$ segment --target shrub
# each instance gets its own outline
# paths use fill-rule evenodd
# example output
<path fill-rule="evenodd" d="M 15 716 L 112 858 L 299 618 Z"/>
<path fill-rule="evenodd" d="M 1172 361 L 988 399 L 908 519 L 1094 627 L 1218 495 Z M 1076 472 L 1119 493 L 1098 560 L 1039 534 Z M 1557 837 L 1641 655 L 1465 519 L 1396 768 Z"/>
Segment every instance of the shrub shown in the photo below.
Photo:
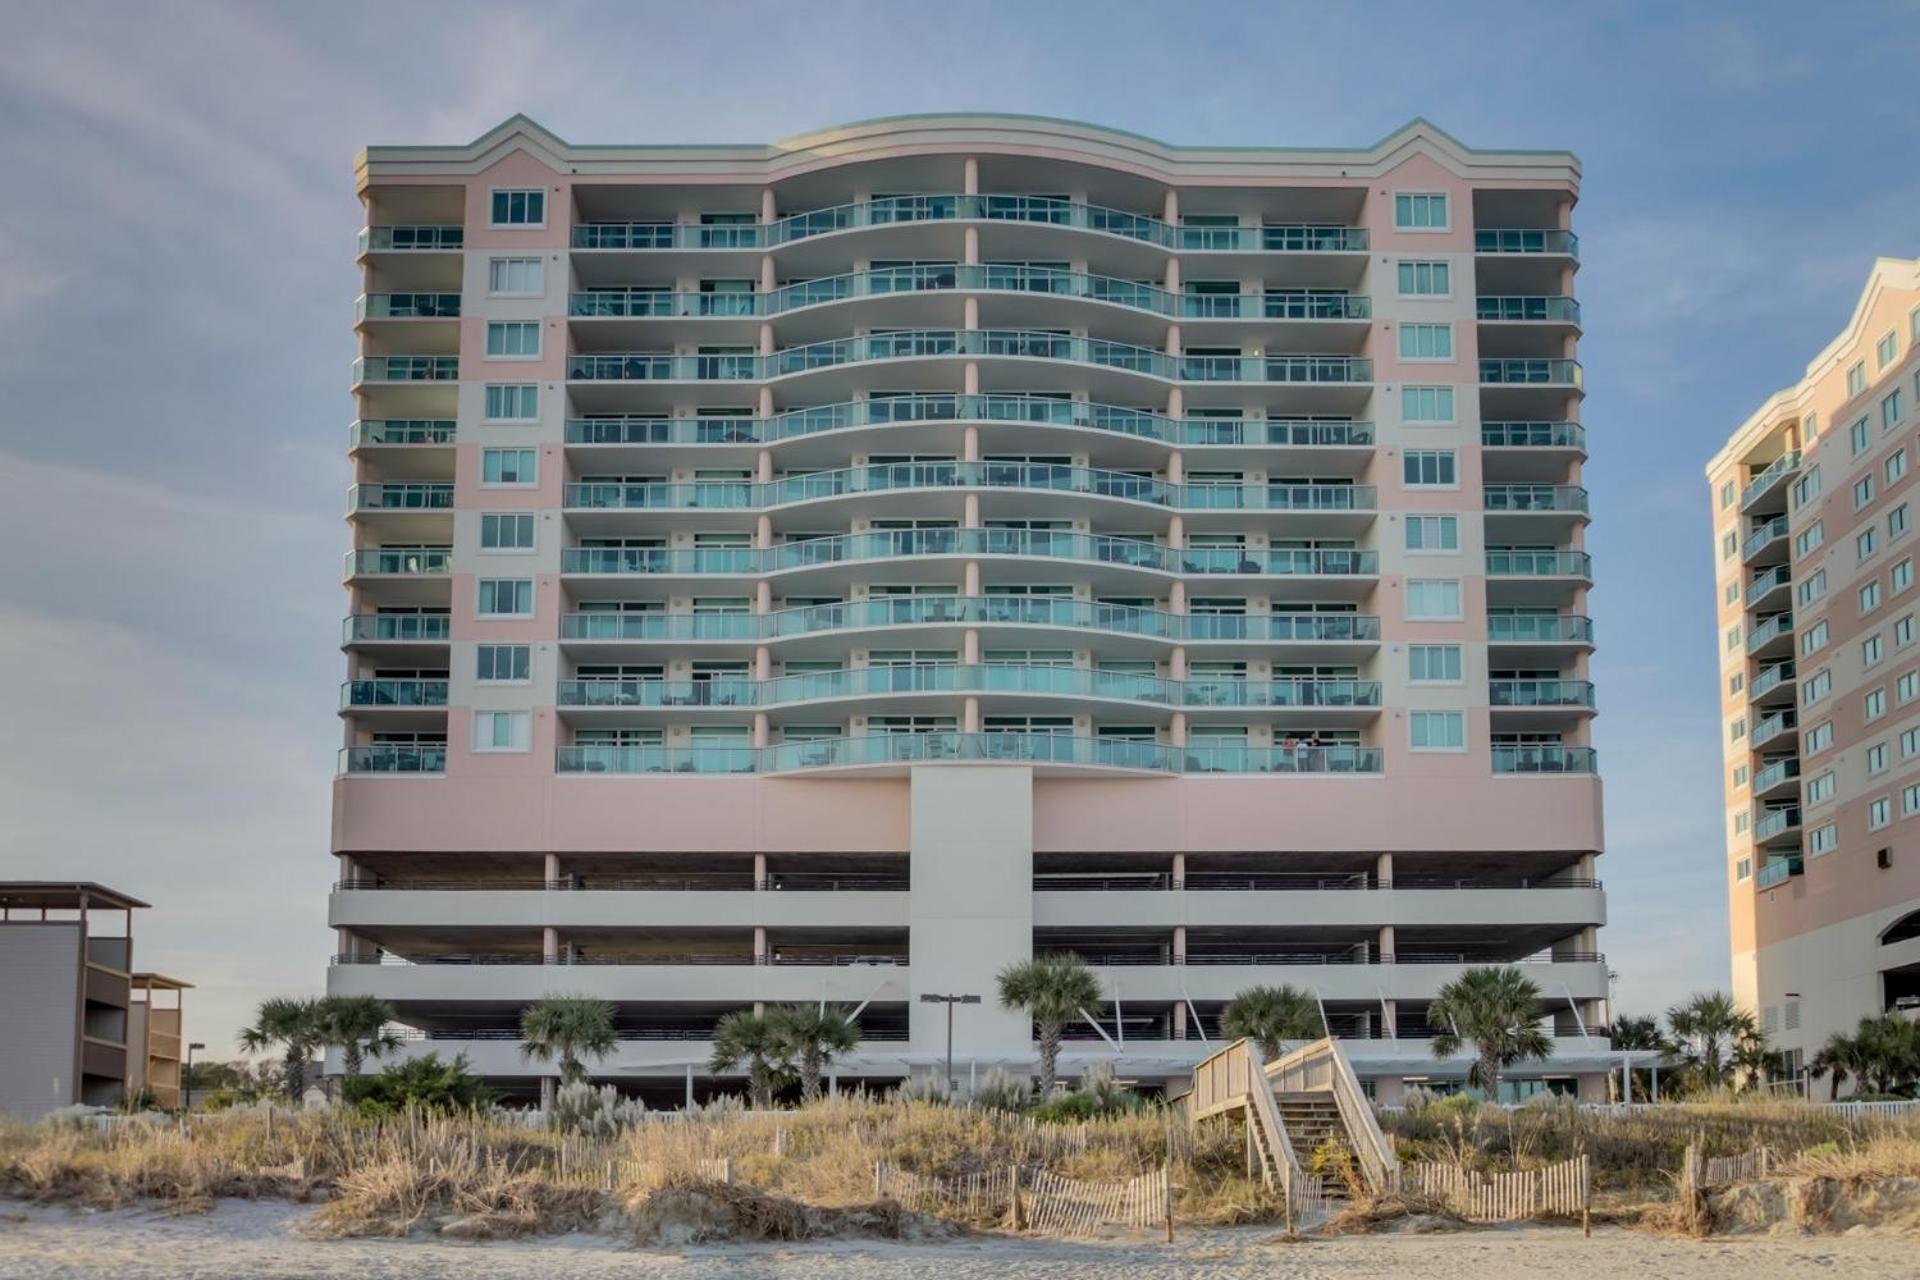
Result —
<path fill-rule="evenodd" d="M 437 1053 L 432 1052 L 387 1067 L 377 1074 L 345 1078 L 342 1082 L 342 1100 L 369 1115 L 392 1114 L 413 1107 L 442 1112 L 467 1111 L 489 1107 L 497 1095 L 467 1069 L 468 1061 L 464 1053 L 444 1063 Z"/>
<path fill-rule="evenodd" d="M 994 1067 L 989 1069 L 976 1085 L 971 1096 L 972 1104 L 993 1111 L 1018 1112 L 1028 1104 L 1032 1097 L 1031 1082 L 1027 1077 L 1016 1075 L 1002 1067 Z"/>
<path fill-rule="evenodd" d="M 552 1123 L 560 1132 L 596 1139 L 611 1139 L 645 1122 L 647 1108 L 640 1098 L 623 1098 L 613 1085 L 594 1086 L 585 1082 L 562 1084 L 556 1094 Z"/>

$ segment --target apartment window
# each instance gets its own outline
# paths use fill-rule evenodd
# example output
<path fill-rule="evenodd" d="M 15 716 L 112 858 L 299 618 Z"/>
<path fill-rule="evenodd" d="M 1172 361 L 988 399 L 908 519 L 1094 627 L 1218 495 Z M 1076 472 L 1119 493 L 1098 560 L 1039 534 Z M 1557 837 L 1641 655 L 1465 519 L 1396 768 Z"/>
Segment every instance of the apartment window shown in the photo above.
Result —
<path fill-rule="evenodd" d="M 1833 741 L 1833 725 L 1828 721 L 1820 724 L 1807 731 L 1804 736 L 1804 747 L 1806 755 L 1814 755 L 1829 748 Z"/>
<path fill-rule="evenodd" d="M 1722 484 L 1719 495 L 1719 506 L 1722 511 L 1729 509 L 1733 504 L 1738 492 L 1734 483 L 1729 480 Z"/>
<path fill-rule="evenodd" d="M 1799 583 L 1796 588 L 1796 593 L 1799 604 L 1804 606 L 1818 599 L 1825 594 L 1827 580 L 1825 570 L 1817 570 Z"/>
<path fill-rule="evenodd" d="M 1877 634 L 1868 637 L 1862 642 L 1861 651 L 1863 667 L 1871 667 L 1877 665 L 1883 658 L 1883 638 Z"/>
<path fill-rule="evenodd" d="M 1398 291 L 1401 296 L 1442 296 L 1450 294 L 1450 276 L 1449 263 L 1442 261 L 1400 261 L 1398 265 Z"/>
<path fill-rule="evenodd" d="M 1903 503 L 1888 512 L 1888 531 L 1889 539 L 1897 539 L 1909 528 L 1909 504 Z"/>
<path fill-rule="evenodd" d="M 537 449 L 522 449 L 487 448 L 483 452 L 482 484 L 493 486 L 510 486 L 529 487 L 537 484 Z"/>
<path fill-rule="evenodd" d="M 1808 854 L 1816 856 L 1830 852 L 1837 847 L 1837 826 L 1831 822 L 1813 830 L 1809 835 L 1808 846 Z"/>
<path fill-rule="evenodd" d="M 1738 859 L 1736 866 L 1736 880 L 1745 881 L 1751 878 L 1752 861 L 1749 857 Z"/>
<path fill-rule="evenodd" d="M 545 224 L 545 192 L 540 189 L 502 189 L 491 191 L 491 225 L 498 227 L 539 227 Z"/>
<path fill-rule="evenodd" d="M 533 613 L 533 579 L 495 579 L 483 578 L 478 580 L 478 613 L 483 616 L 530 617 Z"/>
<path fill-rule="evenodd" d="M 1410 620 L 1458 620 L 1461 616 L 1460 584 L 1458 580 L 1421 580 L 1409 579 L 1406 584 L 1407 616 Z"/>
<path fill-rule="evenodd" d="M 1736 602 L 1740 595 L 1740 585 L 1738 580 L 1729 580 L 1723 588 L 1723 603 L 1730 605 Z"/>
<path fill-rule="evenodd" d="M 1448 229 L 1448 197 L 1442 193 L 1403 193 L 1395 195 L 1395 228 L 1402 230 L 1425 231 L 1439 231 Z"/>
<path fill-rule="evenodd" d="M 530 750 L 530 713 L 523 711 L 475 711 L 473 715 L 473 751 L 478 752 L 524 752 Z"/>
<path fill-rule="evenodd" d="M 1863 561 L 1871 557 L 1877 551 L 1877 528 L 1870 526 L 1856 535 L 1856 552 L 1858 561 Z"/>
<path fill-rule="evenodd" d="M 1806 704 L 1813 704 L 1827 696 L 1831 688 L 1831 674 L 1829 669 L 1824 668 L 1802 682 L 1802 701 Z"/>
<path fill-rule="evenodd" d="M 483 513 L 481 517 L 481 546 L 483 550 L 531 550 L 534 546 L 534 517 L 532 513 Z"/>
<path fill-rule="evenodd" d="M 1868 830 L 1877 830 L 1888 826 L 1891 821 L 1891 797 L 1879 797 L 1870 803 L 1868 813 Z"/>
<path fill-rule="evenodd" d="M 540 327 L 538 322 L 528 321 L 488 322 L 486 334 L 486 353 L 489 358 L 534 358 L 540 355 Z"/>
<path fill-rule="evenodd" d="M 1796 509 L 1804 506 L 1819 494 L 1821 488 L 1820 469 L 1817 464 L 1802 473 L 1791 488 Z"/>
<path fill-rule="evenodd" d="M 1459 683 L 1462 679 L 1462 649 L 1454 645 L 1409 645 L 1410 681 L 1422 683 Z"/>
<path fill-rule="evenodd" d="M 1899 734 L 1898 740 L 1902 761 L 1909 760 L 1920 754 L 1920 729 L 1908 729 Z"/>
<path fill-rule="evenodd" d="M 1458 519 L 1451 515 L 1409 515 L 1405 521 L 1406 546 L 1409 551 L 1447 552 L 1458 550 Z"/>
<path fill-rule="evenodd" d="M 1883 429 L 1890 429 L 1901 418 L 1902 404 L 1902 393 L 1897 387 L 1880 401 L 1880 418 Z"/>
<path fill-rule="evenodd" d="M 1409 422 L 1434 422 L 1449 423 L 1454 421 L 1454 389 L 1447 386 L 1402 386 L 1402 418 Z"/>
<path fill-rule="evenodd" d="M 1870 474 L 1857 480 L 1852 487 L 1852 500 L 1854 509 L 1858 510 L 1872 501 L 1875 492 L 1874 479 Z"/>
<path fill-rule="evenodd" d="M 1913 578 L 1913 557 L 1907 557 L 1895 564 L 1889 574 L 1891 593 L 1896 595 L 1911 587 Z"/>
<path fill-rule="evenodd" d="M 1829 635 L 1829 626 L 1827 620 L 1820 619 L 1802 635 L 1800 649 L 1802 656 L 1816 652 L 1827 644 Z"/>
<path fill-rule="evenodd" d="M 1859 611 L 1862 615 L 1870 613 L 1880 606 L 1882 598 L 1882 590 L 1880 582 L 1876 580 L 1862 586 L 1858 591 Z"/>
<path fill-rule="evenodd" d="M 1733 828 L 1735 836 L 1744 835 L 1749 829 L 1749 814 L 1743 810 L 1733 815 Z"/>
<path fill-rule="evenodd" d="M 1830 770 L 1809 779 L 1805 787 L 1805 798 L 1808 805 L 1823 803 L 1833 797 L 1836 786 L 1836 775 Z"/>
<path fill-rule="evenodd" d="M 1896 357 L 1898 348 L 1896 331 L 1890 330 L 1878 340 L 1876 347 L 1876 370 L 1884 370 Z"/>
<path fill-rule="evenodd" d="M 1901 795 L 1902 817 L 1910 817 L 1920 810 L 1920 784 L 1911 784 L 1903 788 Z"/>
<path fill-rule="evenodd" d="M 1846 388 L 1848 397 L 1856 396 L 1864 391 L 1866 383 L 1864 364 L 1856 361 L 1846 372 Z"/>
<path fill-rule="evenodd" d="M 1903 706 L 1913 701 L 1916 696 L 1920 696 L 1920 672 L 1909 671 L 1899 676 L 1895 683 L 1895 694 L 1896 704 Z"/>
<path fill-rule="evenodd" d="M 1905 648 L 1911 645 L 1914 639 L 1914 615 L 1910 614 L 1897 620 L 1893 627 L 1893 640 L 1896 648 Z"/>
<path fill-rule="evenodd" d="M 1733 770 L 1733 784 L 1735 788 L 1742 788 L 1747 785 L 1749 777 L 1748 765 L 1740 765 Z"/>
<path fill-rule="evenodd" d="M 1731 652 L 1738 649 L 1741 641 L 1741 628 L 1736 625 L 1727 631 L 1725 641 L 1727 651 Z"/>
<path fill-rule="evenodd" d="M 1747 723 L 1745 717 L 1739 717 L 1730 722 L 1728 726 L 1729 740 L 1733 742 L 1737 742 L 1745 738 L 1747 734 Z"/>
<path fill-rule="evenodd" d="M 1803 424 L 1803 445 L 1810 445 L 1819 435 L 1818 415 L 1810 413 L 1805 416 Z"/>
<path fill-rule="evenodd" d="M 1410 741 L 1412 749 L 1418 751 L 1459 751 L 1464 749 L 1464 714 L 1456 711 L 1415 711 L 1410 714 Z"/>
<path fill-rule="evenodd" d="M 1744 687 L 1744 673 L 1736 672 L 1729 678 L 1728 687 L 1730 696 L 1739 694 Z"/>
<path fill-rule="evenodd" d="M 489 261 L 489 293 L 495 295 L 526 296 L 542 296 L 544 292 L 543 260 L 538 257 L 495 257 Z"/>
<path fill-rule="evenodd" d="M 1886 711 L 1886 695 L 1884 689 L 1875 689 L 1868 692 L 1863 699 L 1863 714 L 1866 721 L 1871 722 L 1884 716 Z M 1884 746 L 1880 750 L 1882 760 L 1884 760 Z"/>
<path fill-rule="evenodd" d="M 1863 416 L 1850 427 L 1850 442 L 1852 453 L 1856 456 L 1865 451 L 1869 444 L 1871 439 L 1868 420 Z"/>
<path fill-rule="evenodd" d="M 1456 457 L 1454 450 L 1407 450 L 1403 456 L 1403 481 L 1409 487 L 1452 487 L 1457 484 Z"/>
<path fill-rule="evenodd" d="M 1723 535 L 1721 553 L 1723 560 L 1732 558 L 1738 549 L 1738 539 L 1736 531 L 1730 530 Z"/>
<path fill-rule="evenodd" d="M 531 646 L 525 645 L 480 644 L 476 647 L 477 661 L 476 679 L 481 682 L 495 683 L 506 682 L 526 682 L 530 680 Z"/>
<path fill-rule="evenodd" d="M 1801 558 L 1824 543 L 1824 522 L 1816 520 L 1813 524 L 1802 530 L 1795 538 L 1795 556 Z"/>
<path fill-rule="evenodd" d="M 1866 764 L 1868 775 L 1875 775 L 1884 772 L 1888 766 L 1888 750 L 1886 744 L 1884 742 L 1874 744 L 1868 748 L 1866 755 Z"/>
<path fill-rule="evenodd" d="M 490 384 L 485 387 L 485 418 L 490 421 L 531 421 L 538 419 L 538 384 Z"/>
<path fill-rule="evenodd" d="M 1450 324 L 1403 324 L 1399 327 L 1399 354 L 1402 359 L 1439 361 L 1453 359 L 1452 328 Z"/>

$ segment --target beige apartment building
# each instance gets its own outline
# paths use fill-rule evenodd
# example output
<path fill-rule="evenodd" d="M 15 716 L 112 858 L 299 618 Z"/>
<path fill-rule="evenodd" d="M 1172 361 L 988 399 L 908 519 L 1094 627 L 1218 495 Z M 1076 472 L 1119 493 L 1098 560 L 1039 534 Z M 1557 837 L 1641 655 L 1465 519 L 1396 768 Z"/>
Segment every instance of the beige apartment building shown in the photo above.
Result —
<path fill-rule="evenodd" d="M 1848 325 L 1808 366 L 1801 379 L 1767 399 L 1739 428 L 1707 468 L 1713 511 L 1720 644 L 1734 991 L 1797 1072 L 1832 1032 L 1848 1030 L 1863 1016 L 1920 1006 L 1920 738 L 1920 644 L 1916 644 L 1914 471 L 1920 467 L 1920 260 L 1877 260 Z"/>

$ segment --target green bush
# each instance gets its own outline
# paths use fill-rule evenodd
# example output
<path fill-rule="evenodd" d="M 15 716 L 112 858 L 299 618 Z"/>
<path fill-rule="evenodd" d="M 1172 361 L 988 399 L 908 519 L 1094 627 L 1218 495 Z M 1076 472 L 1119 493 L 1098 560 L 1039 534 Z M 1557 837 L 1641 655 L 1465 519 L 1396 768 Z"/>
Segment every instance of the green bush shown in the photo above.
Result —
<path fill-rule="evenodd" d="M 345 1078 L 342 1085 L 342 1100 L 367 1115 L 393 1114 L 414 1105 L 429 1111 L 467 1111 L 489 1107 L 498 1095 L 468 1071 L 468 1061 L 464 1053 L 445 1063 L 433 1052 L 387 1067 L 377 1074 Z"/>

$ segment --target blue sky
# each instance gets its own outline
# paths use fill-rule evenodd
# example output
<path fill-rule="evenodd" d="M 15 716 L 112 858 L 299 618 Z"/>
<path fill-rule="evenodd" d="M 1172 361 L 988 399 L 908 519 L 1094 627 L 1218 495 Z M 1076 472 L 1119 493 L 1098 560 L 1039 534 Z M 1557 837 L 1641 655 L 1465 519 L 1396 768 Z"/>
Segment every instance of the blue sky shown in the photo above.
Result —
<path fill-rule="evenodd" d="M 1625 1011 L 1651 1010 L 1727 977 L 1710 537 L 1701 464 L 1762 397 L 1790 381 L 1845 320 L 1874 257 L 1920 255 L 1920 5 L 1910 2 L 1664 6 L 1021 3 L 472 5 L 11 2 L 0 52 L 0 388 L 0 708 L 0 875 L 99 879 L 156 903 L 139 928 L 139 962 L 196 982 L 191 1030 L 220 1054 L 253 1001 L 322 982 L 330 777 L 337 743 L 338 620 L 355 235 L 352 157 L 366 143 L 465 142 L 517 110 L 579 143 L 763 141 L 876 114 L 965 109 L 1039 113 L 1094 121 L 1180 143 L 1357 146 L 1422 114 L 1474 147 L 1571 148 L 1586 166 L 1580 232 L 1594 527 L 1601 751 L 1608 798 L 1609 951 Z"/>

